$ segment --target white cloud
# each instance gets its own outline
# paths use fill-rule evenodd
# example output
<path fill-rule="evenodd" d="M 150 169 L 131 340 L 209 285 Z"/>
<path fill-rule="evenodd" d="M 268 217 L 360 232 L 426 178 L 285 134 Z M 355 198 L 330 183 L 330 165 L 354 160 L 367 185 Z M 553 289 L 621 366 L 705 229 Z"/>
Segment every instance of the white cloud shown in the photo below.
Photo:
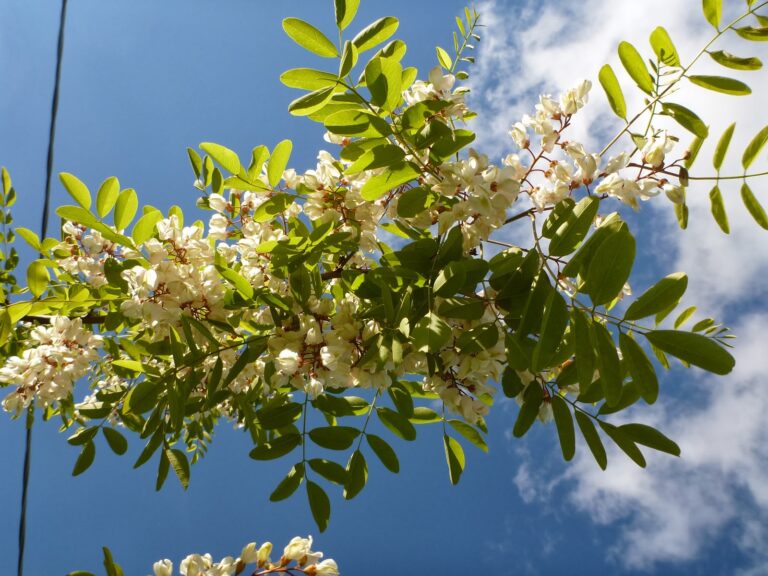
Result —
<path fill-rule="evenodd" d="M 616 560 L 632 568 L 651 568 L 659 562 L 680 562 L 696 559 L 712 541 L 736 530 L 736 545 L 756 561 L 750 574 L 766 574 L 768 539 L 768 460 L 768 388 L 762 381 L 768 367 L 765 342 L 768 240 L 740 203 L 738 182 L 721 185 L 731 223 L 731 236 L 722 235 L 709 213 L 709 181 L 689 188 L 690 224 L 686 233 L 678 230 L 670 204 L 661 198 L 643 206 L 643 217 L 654 219 L 653 238 L 639 238 L 640 250 L 663 252 L 661 260 L 675 267 L 658 271 L 658 276 L 680 269 L 690 274 L 688 300 L 711 314 L 725 315 L 729 323 L 737 323 L 736 371 L 727 378 L 699 378 L 682 386 L 690 393 L 677 405 L 642 410 L 639 420 L 657 424 L 682 445 L 683 459 L 651 455 L 648 470 L 639 470 L 622 455 L 611 452 L 609 471 L 603 474 L 583 450 L 565 475 L 554 480 L 538 478 L 531 464 L 522 464 L 515 479 L 524 501 L 536 498 L 532 486 L 566 489 L 571 501 L 600 524 L 616 524 L 618 537 L 612 552 Z M 620 40 L 628 40 L 648 54 L 648 35 L 656 25 L 665 25 L 685 62 L 713 35 L 699 11 L 700 3 L 664 0 L 603 0 L 530 2 L 521 7 L 510 0 L 487 0 L 479 5 L 485 27 L 473 79 L 474 106 L 481 113 L 477 126 L 479 147 L 498 157 L 512 149 L 506 134 L 509 125 L 531 110 L 539 92 L 556 93 L 585 77 L 593 80 L 592 104 L 577 117 L 572 137 L 595 149 L 620 126 L 608 109 L 596 76 L 601 65 L 611 63 L 625 89 L 629 110 L 637 110 L 640 102 L 615 53 Z M 709 124 L 711 134 L 691 174 L 712 175 L 711 158 L 715 143 L 726 126 L 735 119 L 738 127 L 722 174 L 739 174 L 741 153 L 749 139 L 767 122 L 763 101 L 768 93 L 768 76 L 765 72 L 739 73 L 721 68 L 704 56 L 694 73 L 735 76 L 747 82 L 755 93 L 749 97 L 732 98 L 685 86 L 673 100 L 687 104 Z M 743 55 L 766 55 L 765 47 L 728 37 L 719 47 Z M 752 188 L 768 208 L 765 185 L 760 180 Z M 690 136 L 673 124 L 668 125 L 686 144 Z M 734 314 L 749 308 L 755 312 L 739 320 Z M 764 152 L 754 167 L 766 170 Z M 726 10 L 742 9 L 743 3 L 731 2 Z"/>

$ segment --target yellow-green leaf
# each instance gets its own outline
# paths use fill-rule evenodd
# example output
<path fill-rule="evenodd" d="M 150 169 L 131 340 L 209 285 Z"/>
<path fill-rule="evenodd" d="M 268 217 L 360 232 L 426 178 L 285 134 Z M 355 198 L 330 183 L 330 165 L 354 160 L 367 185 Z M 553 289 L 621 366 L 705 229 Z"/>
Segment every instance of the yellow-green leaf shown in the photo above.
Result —
<path fill-rule="evenodd" d="M 712 190 L 711 190 L 709 195 L 711 208 L 711 212 L 717 224 L 725 234 L 729 234 L 730 230 L 729 223 L 721 191 L 716 184 Z"/>
<path fill-rule="evenodd" d="M 703 0 L 702 5 L 703 11 L 706 19 L 714 28 L 719 29 L 722 13 L 722 0 Z"/>
<path fill-rule="evenodd" d="M 751 89 L 744 83 L 738 80 L 731 78 L 716 76 L 695 75 L 687 77 L 692 83 L 707 89 L 714 91 L 731 95 L 747 95 L 751 94 Z"/>
<path fill-rule="evenodd" d="M 719 171 L 721 167 L 725 157 L 733 135 L 736 123 L 732 123 L 723 133 L 716 147 L 713 158 L 713 165 L 716 170 Z"/>
<path fill-rule="evenodd" d="M 91 195 L 86 185 L 75 176 L 69 173 L 60 173 L 59 176 L 60 180 L 69 194 L 76 202 L 86 210 L 90 209 L 91 203 Z"/>
<path fill-rule="evenodd" d="M 331 58 L 339 56 L 336 46 L 319 30 L 310 24 L 298 18 L 287 18 L 283 20 L 283 29 L 290 38 L 300 46 L 313 53 L 319 56 Z"/>
<path fill-rule="evenodd" d="M 749 212 L 757 223 L 764 229 L 768 229 L 768 216 L 763 208 L 746 182 L 743 182 L 741 189 L 741 196 L 744 203 Z"/>
<path fill-rule="evenodd" d="M 268 162 L 267 169 L 268 179 L 271 187 L 275 187 L 280 181 L 289 161 L 292 149 L 292 142 L 289 140 L 284 140 L 276 145 Z"/>
<path fill-rule="evenodd" d="M 717 51 L 713 52 L 709 52 L 710 57 L 718 63 L 725 67 L 738 70 L 757 70 L 762 68 L 762 61 L 756 57 L 739 57 L 724 51 Z"/>
<path fill-rule="evenodd" d="M 125 230 L 134 218 L 138 208 L 138 198 L 135 190 L 129 188 L 120 192 L 115 207 L 113 218 L 114 223 L 117 230 Z"/>
<path fill-rule="evenodd" d="M 41 260 L 34 260 L 29 266 L 27 270 L 27 284 L 32 294 L 36 297 L 38 297 L 43 294 L 49 285 L 50 279 L 49 273 L 45 262 Z"/>
<path fill-rule="evenodd" d="M 344 30 L 353 20 L 357 12 L 359 6 L 360 0 L 335 0 L 335 18 L 337 26 L 340 30 Z"/>
<path fill-rule="evenodd" d="M 102 218 L 108 214 L 112 209 L 117 201 L 120 191 L 118 178 L 114 177 L 108 177 L 101 185 L 97 193 L 96 202 L 97 215 Z"/>
<path fill-rule="evenodd" d="M 677 51 L 668 33 L 664 28 L 659 26 L 650 34 L 650 43 L 655 53 L 660 61 L 669 66 L 680 67 L 680 60 Z"/>
<path fill-rule="evenodd" d="M 631 44 L 627 42 L 621 42 L 618 49 L 619 57 L 623 65 L 630 76 L 636 83 L 640 89 L 649 94 L 653 93 L 654 85 L 653 80 L 641 56 L 635 47 Z"/>
<path fill-rule="evenodd" d="M 372 23 L 355 36 L 353 41 L 359 52 L 365 51 L 385 41 L 389 38 L 396 32 L 399 25 L 398 19 L 393 17 L 384 17 Z"/>
<path fill-rule="evenodd" d="M 238 155 L 233 151 L 219 144 L 208 142 L 203 142 L 199 147 L 208 154 L 211 158 L 222 166 L 226 170 L 232 174 L 239 174 L 242 169 Z"/>
<path fill-rule="evenodd" d="M 625 120 L 627 116 L 626 104 L 624 96 L 617 78 L 613 70 L 610 65 L 606 64 L 601 69 L 598 76 L 599 81 L 605 92 L 610 106 L 617 116 Z"/>
<path fill-rule="evenodd" d="M 457 441 L 447 435 L 444 435 L 444 448 L 449 471 L 449 477 L 452 484 L 457 485 L 465 466 L 465 457 L 463 449 Z"/>
<path fill-rule="evenodd" d="M 750 142 L 743 153 L 742 162 L 742 166 L 745 171 L 749 168 L 768 141 L 768 126 L 766 126 L 760 130 Z"/>

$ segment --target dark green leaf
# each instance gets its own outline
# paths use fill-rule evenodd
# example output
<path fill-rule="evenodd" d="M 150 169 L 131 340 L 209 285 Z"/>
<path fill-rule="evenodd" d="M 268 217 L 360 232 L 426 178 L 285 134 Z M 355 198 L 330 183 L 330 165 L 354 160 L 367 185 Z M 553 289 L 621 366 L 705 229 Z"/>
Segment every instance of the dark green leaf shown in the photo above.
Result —
<path fill-rule="evenodd" d="M 309 464 L 311 469 L 326 479 L 336 484 L 343 485 L 346 481 L 347 473 L 344 467 L 335 462 L 324 459 L 316 459 L 318 458 L 309 460 Z"/>
<path fill-rule="evenodd" d="M 619 428 L 605 422 L 599 421 L 599 425 L 603 430 L 626 455 L 630 457 L 639 467 L 646 467 L 646 462 L 642 453 L 633 441 Z"/>
<path fill-rule="evenodd" d="M 113 428 L 104 427 L 101 430 L 109 446 L 115 454 L 122 455 L 127 451 L 128 445 L 127 441 L 123 435 L 120 432 Z"/>
<path fill-rule="evenodd" d="M 705 336 L 689 332 L 669 330 L 657 330 L 644 333 L 645 337 L 655 346 L 661 350 L 686 362 L 697 366 L 707 371 L 722 375 L 727 374 L 733 369 L 735 362 L 732 356 L 722 347 L 713 340 Z"/>
<path fill-rule="evenodd" d="M 742 27 L 740 28 L 735 28 L 736 33 L 743 38 L 752 41 L 768 41 L 768 27 Z"/>
<path fill-rule="evenodd" d="M 282 428 L 291 424 L 301 416 L 303 408 L 301 404 L 294 402 L 278 406 L 268 406 L 256 411 L 256 415 L 262 428 L 267 429 L 273 429 Z"/>
<path fill-rule="evenodd" d="M 275 502 L 283 500 L 291 496 L 300 486 L 304 478 L 304 466 L 302 463 L 298 463 L 291 468 L 287 475 L 283 478 L 269 497 L 270 501 Z"/>
<path fill-rule="evenodd" d="M 573 457 L 575 453 L 575 431 L 571 412 L 566 401 L 558 395 L 552 396 L 552 404 L 553 414 L 560 442 L 562 454 L 566 461 L 570 461 Z"/>
<path fill-rule="evenodd" d="M 419 177 L 420 173 L 410 162 L 403 161 L 392 166 L 391 169 L 370 178 L 362 187 L 360 193 L 363 199 L 370 201 L 375 201 L 386 193 Z"/>
<path fill-rule="evenodd" d="M 575 415 L 577 423 L 582 434 L 596 461 L 601 469 L 605 470 L 607 466 L 607 457 L 604 446 L 594 425 L 590 417 L 580 411 L 576 410 Z"/>
<path fill-rule="evenodd" d="M 600 375 L 600 379 L 605 397 L 609 406 L 613 406 L 620 400 L 622 391 L 622 377 L 620 363 L 613 338 L 607 328 L 601 324 L 596 322 L 592 324 L 592 334 L 593 344 L 597 354 L 597 364 Z"/>
<path fill-rule="evenodd" d="M 529 384 L 524 393 L 523 398 L 523 403 L 520 409 L 513 430 L 514 437 L 522 437 L 530 428 L 538 415 L 540 407 L 543 401 L 543 393 L 539 384 L 534 381 Z"/>
<path fill-rule="evenodd" d="M 95 458 L 96 448 L 93 441 L 86 442 L 77 459 L 74 467 L 72 473 L 73 476 L 78 476 L 87 470 L 92 464 Z"/>
<path fill-rule="evenodd" d="M 291 433 L 276 438 L 260 445 L 251 450 L 250 457 L 256 460 L 270 460 L 279 458 L 289 453 L 301 444 L 302 438 L 300 434 L 296 433 Z"/>
<path fill-rule="evenodd" d="M 537 372 L 547 367 L 554 356 L 562 341 L 568 322 L 568 307 L 564 299 L 556 290 L 552 290 L 549 295 L 544 312 L 538 341 L 532 353 L 532 371 Z"/>
<path fill-rule="evenodd" d="M 165 454 L 178 479 L 185 490 L 188 488 L 190 475 L 190 467 L 189 462 L 185 453 L 178 449 L 166 449 Z"/>
<path fill-rule="evenodd" d="M 416 437 L 416 431 L 411 422 L 399 413 L 387 408 L 377 408 L 376 413 L 382 423 L 394 434 L 404 440 L 409 441 L 413 441 Z"/>
<path fill-rule="evenodd" d="M 351 455 L 347 465 L 346 474 L 346 481 L 344 485 L 344 498 L 348 500 L 352 499 L 362 490 L 367 482 L 368 475 L 367 464 L 362 452 L 356 450 Z"/>
<path fill-rule="evenodd" d="M 596 305 L 606 304 L 615 298 L 621 291 L 631 272 L 635 256 L 635 240 L 626 227 L 622 227 L 597 247 L 589 263 L 585 280 L 585 290 Z"/>
<path fill-rule="evenodd" d="M 581 312 L 574 308 L 572 314 L 572 324 L 574 332 L 575 359 L 578 379 L 581 391 L 586 391 L 592 383 L 594 377 L 595 363 L 595 354 L 592 342 L 591 333 L 591 321 Z"/>
<path fill-rule="evenodd" d="M 448 343 L 452 336 L 452 331 L 450 327 L 447 323 L 434 313 L 430 312 L 418 322 L 414 327 L 411 334 L 414 349 L 425 353 L 429 352 L 436 353 L 444 346 Z"/>
<path fill-rule="evenodd" d="M 673 441 L 657 430 L 649 426 L 635 423 L 621 425 L 619 429 L 629 438 L 636 443 L 676 456 L 680 456 L 681 452 L 679 446 Z"/>
<path fill-rule="evenodd" d="M 307 481 L 307 494 L 310 507 L 313 517 L 320 531 L 323 532 L 327 529 L 331 513 L 330 501 L 324 490 L 317 484 L 311 481 Z"/>
<path fill-rule="evenodd" d="M 351 446 L 360 433 L 357 428 L 344 426 L 330 426 L 312 429 L 309 433 L 310 439 L 321 447 L 333 450 L 346 450 Z"/>
<path fill-rule="evenodd" d="M 634 384 L 644 399 L 649 404 L 653 404 L 656 400 L 658 396 L 659 386 L 655 370 L 651 362 L 642 348 L 635 340 L 628 335 L 621 332 L 619 336 L 620 347 L 625 364 Z"/>
<path fill-rule="evenodd" d="M 688 279 L 684 273 L 679 272 L 667 276 L 659 281 L 640 296 L 629 306 L 624 315 L 624 320 L 635 320 L 653 315 L 659 312 L 677 304 L 687 289 Z"/>
<path fill-rule="evenodd" d="M 549 253 L 554 256 L 563 256 L 571 253 L 576 249 L 586 236 L 593 222 L 599 208 L 600 200 L 593 196 L 588 196 L 577 203 L 567 217 L 553 230 L 549 247 Z"/>
<path fill-rule="evenodd" d="M 395 452 L 387 442 L 381 438 L 375 435 L 367 434 L 366 439 L 370 447 L 385 467 L 393 473 L 398 473 L 400 468 L 399 461 Z"/>
<path fill-rule="evenodd" d="M 124 404 L 123 411 L 125 413 L 143 414 L 154 407 L 160 391 L 160 384 L 149 380 L 143 380 L 133 387 L 131 389 Z"/>
<path fill-rule="evenodd" d="M 462 332 L 456 341 L 456 345 L 460 350 L 462 354 L 475 354 L 491 348 L 497 343 L 499 336 L 499 330 L 495 322 L 487 322 Z"/>
<path fill-rule="evenodd" d="M 525 387 L 517 371 L 510 366 L 507 366 L 504 371 L 502 377 L 502 388 L 506 397 L 513 398 L 520 394 L 524 389 Z"/>

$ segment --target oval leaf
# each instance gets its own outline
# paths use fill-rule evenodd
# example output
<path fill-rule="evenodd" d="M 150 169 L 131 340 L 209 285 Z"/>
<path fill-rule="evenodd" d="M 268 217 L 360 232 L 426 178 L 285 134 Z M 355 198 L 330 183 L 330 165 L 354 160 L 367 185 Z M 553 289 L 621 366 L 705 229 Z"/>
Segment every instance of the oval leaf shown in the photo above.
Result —
<path fill-rule="evenodd" d="M 719 171 L 722 165 L 732 138 L 735 128 L 736 123 L 733 123 L 726 128 L 719 140 L 714 153 L 713 160 L 713 165 L 716 170 Z"/>
<path fill-rule="evenodd" d="M 688 277 L 682 272 L 669 275 L 658 282 L 641 295 L 629 307 L 624 315 L 624 320 L 634 320 L 650 316 L 677 304 L 687 289 L 688 281 Z"/>
<path fill-rule="evenodd" d="M 120 192 L 118 179 L 115 177 L 109 177 L 101 185 L 97 193 L 96 204 L 97 215 L 102 218 L 108 214 L 112 209 L 117 201 Z"/>
<path fill-rule="evenodd" d="M 704 88 L 714 91 L 731 95 L 747 95 L 751 94 L 751 89 L 744 83 L 738 80 L 726 77 L 714 76 L 694 75 L 687 78 L 693 83 Z"/>
<path fill-rule="evenodd" d="M 749 212 L 757 223 L 764 229 L 768 229 L 768 216 L 746 182 L 743 182 L 741 189 L 741 196 L 744 203 Z"/>
<path fill-rule="evenodd" d="M 91 195 L 86 185 L 75 176 L 69 173 L 60 173 L 59 176 L 60 180 L 69 194 L 78 204 L 87 210 L 90 209 L 91 203 Z"/>
<path fill-rule="evenodd" d="M 760 130 L 750 142 L 743 154 L 742 161 L 742 166 L 745 171 L 749 168 L 765 145 L 768 141 L 768 126 L 766 126 Z"/>
<path fill-rule="evenodd" d="M 653 93 L 654 85 L 653 80 L 641 56 L 635 47 L 631 44 L 627 42 L 621 42 L 618 48 L 619 57 L 624 67 L 630 76 L 636 83 L 640 89 L 649 94 Z"/>
<path fill-rule="evenodd" d="M 300 46 L 317 55 L 323 57 L 333 58 L 338 56 L 338 52 L 336 46 L 319 30 L 310 24 L 298 18 L 285 18 L 282 24 L 284 30 L 289 37 Z"/>
<path fill-rule="evenodd" d="M 601 69 L 598 76 L 601 85 L 606 94 L 609 104 L 616 115 L 625 120 L 627 116 L 626 104 L 624 96 L 617 78 L 613 70 L 610 65 L 606 64 Z"/>
<path fill-rule="evenodd" d="M 399 25 L 397 18 L 391 17 L 384 17 L 372 23 L 355 36 L 353 43 L 361 53 L 385 41 L 395 33 Z"/>
<path fill-rule="evenodd" d="M 731 354 L 713 340 L 703 335 L 690 332 L 670 330 L 657 330 L 644 333 L 645 337 L 657 348 L 688 363 L 713 373 L 723 375 L 730 373 L 736 363 Z"/>

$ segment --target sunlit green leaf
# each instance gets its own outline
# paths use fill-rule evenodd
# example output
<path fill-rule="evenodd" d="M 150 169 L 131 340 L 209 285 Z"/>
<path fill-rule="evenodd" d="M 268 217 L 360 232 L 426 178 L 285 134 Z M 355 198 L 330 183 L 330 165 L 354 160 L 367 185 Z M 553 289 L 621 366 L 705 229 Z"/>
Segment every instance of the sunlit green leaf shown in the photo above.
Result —
<path fill-rule="evenodd" d="M 624 67 L 630 76 L 644 92 L 651 94 L 654 89 L 654 82 L 644 62 L 642 57 L 634 46 L 627 42 L 621 42 L 618 49 L 618 53 L 621 61 Z"/>
<path fill-rule="evenodd" d="M 353 41 L 359 52 L 365 51 L 385 41 L 389 38 L 396 32 L 399 25 L 397 18 L 391 17 L 384 17 L 372 23 L 356 35 Z"/>
<path fill-rule="evenodd" d="M 600 69 L 598 77 L 599 81 L 605 92 L 609 103 L 614 113 L 619 117 L 626 120 L 627 116 L 626 104 L 624 96 L 617 78 L 613 70 L 610 65 L 606 64 Z"/>
<path fill-rule="evenodd" d="M 757 70 L 762 68 L 762 61 L 756 57 L 739 57 L 724 51 L 717 51 L 708 53 L 713 60 L 725 67 L 738 70 Z"/>
<path fill-rule="evenodd" d="M 319 30 L 310 24 L 298 18 L 285 18 L 282 24 L 284 30 L 289 37 L 300 46 L 313 53 L 319 56 L 332 58 L 338 56 L 338 52 L 335 45 Z"/>
<path fill-rule="evenodd" d="M 465 457 L 463 449 L 457 441 L 445 434 L 443 438 L 444 444 L 444 448 L 449 471 L 449 477 L 452 484 L 457 485 L 465 466 Z"/>
<path fill-rule="evenodd" d="M 719 29 L 722 13 L 722 0 L 702 0 L 703 11 L 706 19 L 714 28 Z"/>
<path fill-rule="evenodd" d="M 745 172 L 749 168 L 768 141 L 768 126 L 766 126 L 760 130 L 750 142 L 743 153 L 742 160 L 742 165 Z"/>
<path fill-rule="evenodd" d="M 718 186 L 715 184 L 709 195 L 711 208 L 711 212 L 716 222 L 723 232 L 727 234 L 730 232 L 729 222 L 722 194 Z"/>
<path fill-rule="evenodd" d="M 664 28 L 659 26 L 653 30 L 650 36 L 650 42 L 653 49 L 659 60 L 669 66 L 680 67 L 680 60 L 677 51 L 668 33 Z"/>
<path fill-rule="evenodd" d="M 707 89 L 714 91 L 731 95 L 747 95 L 751 94 L 751 89 L 744 83 L 738 80 L 731 78 L 716 76 L 695 75 L 687 77 L 692 83 Z"/>
<path fill-rule="evenodd" d="M 768 229 L 768 216 L 764 209 L 755 196 L 748 184 L 744 182 L 741 188 L 741 197 L 747 209 L 757 223 L 764 229 Z"/>

